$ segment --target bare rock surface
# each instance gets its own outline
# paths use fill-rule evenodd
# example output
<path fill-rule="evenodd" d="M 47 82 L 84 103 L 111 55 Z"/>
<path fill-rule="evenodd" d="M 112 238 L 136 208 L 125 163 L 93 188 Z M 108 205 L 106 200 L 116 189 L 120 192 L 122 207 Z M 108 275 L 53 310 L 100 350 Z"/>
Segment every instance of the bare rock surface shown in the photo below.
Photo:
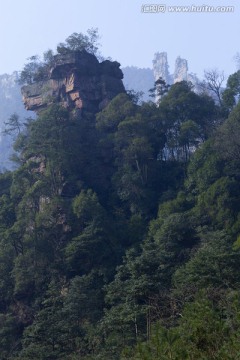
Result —
<path fill-rule="evenodd" d="M 82 110 L 96 112 L 102 109 L 118 94 L 125 91 L 122 80 L 123 76 L 119 62 L 106 60 L 100 63 L 94 55 L 84 51 L 73 51 L 68 53 L 56 55 L 52 66 L 47 73 L 47 78 L 29 85 L 23 86 L 22 91 L 24 105 L 27 110 L 32 110 L 37 112 L 55 101 L 61 103 L 64 107 L 72 109 L 76 108 Z"/>

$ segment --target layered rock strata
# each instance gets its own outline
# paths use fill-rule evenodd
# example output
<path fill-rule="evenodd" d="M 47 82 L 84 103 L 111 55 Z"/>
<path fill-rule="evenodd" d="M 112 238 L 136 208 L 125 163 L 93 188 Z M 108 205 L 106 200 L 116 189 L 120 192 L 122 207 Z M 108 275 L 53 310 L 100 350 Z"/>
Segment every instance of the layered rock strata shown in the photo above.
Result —
<path fill-rule="evenodd" d="M 123 75 L 118 62 L 114 62 L 107 60 L 99 62 L 95 56 L 85 51 L 73 51 L 68 53 L 55 56 L 53 63 L 47 74 L 43 80 L 22 87 L 23 102 L 27 110 L 32 110 L 37 112 L 46 107 L 53 102 L 60 102 L 65 108 L 85 110 L 92 112 L 96 112 L 102 109 L 118 94 L 125 91 L 122 81 Z"/>

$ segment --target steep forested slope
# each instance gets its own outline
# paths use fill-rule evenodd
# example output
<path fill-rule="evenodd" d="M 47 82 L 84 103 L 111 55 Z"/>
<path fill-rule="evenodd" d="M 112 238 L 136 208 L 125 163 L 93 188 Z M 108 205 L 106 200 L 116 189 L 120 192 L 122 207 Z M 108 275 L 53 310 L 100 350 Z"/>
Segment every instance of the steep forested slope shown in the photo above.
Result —
<path fill-rule="evenodd" d="M 39 112 L 36 120 L 28 122 L 17 138 L 14 146 L 18 154 L 19 169 L 0 175 L 0 359 L 42 360 L 54 359 L 237 359 L 239 355 L 239 284 L 240 182 L 239 171 L 240 105 L 223 100 L 223 107 L 216 106 L 210 97 L 195 94 L 188 83 L 180 82 L 171 86 L 158 105 L 150 103 L 137 104 L 133 94 L 120 93 L 105 104 L 102 110 L 95 111 L 97 106 L 78 109 L 50 97 Z"/>

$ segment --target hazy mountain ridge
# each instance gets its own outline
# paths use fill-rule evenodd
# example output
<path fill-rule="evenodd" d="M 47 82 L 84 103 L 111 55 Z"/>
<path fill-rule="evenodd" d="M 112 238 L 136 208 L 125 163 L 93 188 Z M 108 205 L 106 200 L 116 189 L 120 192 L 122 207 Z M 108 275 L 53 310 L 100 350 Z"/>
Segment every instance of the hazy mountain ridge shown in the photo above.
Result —
<path fill-rule="evenodd" d="M 9 136 L 7 136 L 2 133 L 5 127 L 4 122 L 6 122 L 13 113 L 17 113 L 21 119 L 31 116 L 29 112 L 26 111 L 22 102 L 21 89 L 17 82 L 18 78 L 18 72 L 16 71 L 11 74 L 6 74 L 0 75 L 0 171 L 13 168 L 14 165 L 9 159 L 13 151 L 12 148 L 12 138 Z"/>
<path fill-rule="evenodd" d="M 133 66 L 123 67 L 122 69 L 124 76 L 123 80 L 126 90 L 133 90 L 137 92 L 143 92 L 142 100 L 146 101 L 150 100 L 149 93 L 148 94 L 149 89 L 153 88 L 154 84 L 154 77 L 153 70 L 149 68 L 140 68 Z"/>

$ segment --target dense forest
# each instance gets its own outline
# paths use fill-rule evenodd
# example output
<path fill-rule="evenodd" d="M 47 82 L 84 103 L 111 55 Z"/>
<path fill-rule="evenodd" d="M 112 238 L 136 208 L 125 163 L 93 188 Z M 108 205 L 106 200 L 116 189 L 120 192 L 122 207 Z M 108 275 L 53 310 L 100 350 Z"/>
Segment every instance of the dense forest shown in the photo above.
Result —
<path fill-rule="evenodd" d="M 20 129 L 14 145 L 17 170 L 0 174 L 0 360 L 7 360 L 98 360 L 143 360 L 168 359 L 183 360 L 240 359 L 240 122 L 240 70 L 229 77 L 225 90 L 221 91 L 219 103 L 205 93 L 195 94 L 190 83 L 182 82 L 169 86 L 160 81 L 156 85 L 155 91 L 160 93 L 159 102 L 143 102 L 140 106 L 137 94 L 124 92 L 118 95 L 101 111 L 94 113 L 84 111 L 79 113 L 54 102 L 38 113 L 37 119 L 26 121 L 25 127 Z M 59 51 L 77 51 L 78 47 L 69 43 L 60 45 Z M 80 39 L 88 52 L 92 50 L 86 37 Z M 23 84 L 29 74 L 26 70 L 22 77 Z"/>

